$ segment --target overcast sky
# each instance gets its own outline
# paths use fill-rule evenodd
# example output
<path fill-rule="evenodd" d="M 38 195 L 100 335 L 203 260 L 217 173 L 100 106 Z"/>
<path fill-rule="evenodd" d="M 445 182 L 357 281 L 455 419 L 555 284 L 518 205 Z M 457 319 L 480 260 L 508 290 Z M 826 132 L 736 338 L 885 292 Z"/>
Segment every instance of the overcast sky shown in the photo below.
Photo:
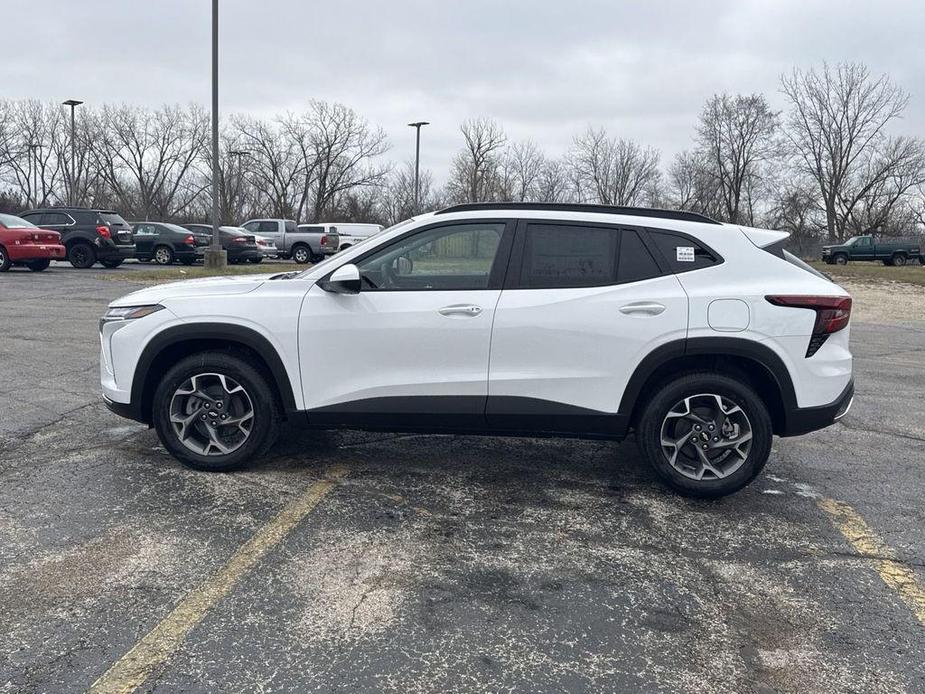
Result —
<path fill-rule="evenodd" d="M 511 140 L 532 139 L 550 154 L 563 154 L 573 137 L 590 124 L 661 149 L 664 161 L 688 145 L 703 101 L 714 92 L 764 92 L 776 108 L 785 107 L 777 88 L 780 74 L 793 68 L 849 60 L 865 62 L 876 72 L 888 72 L 913 98 L 898 132 L 925 136 L 925 2 L 921 0 L 886 1 L 818 0 L 643 1 L 597 0 L 467 0 L 453 3 L 393 0 L 221 0 L 221 110 L 262 115 L 302 108 L 308 99 L 336 100 L 348 105 L 387 130 L 393 145 L 388 157 L 397 162 L 413 157 L 412 119 L 434 123 L 423 131 L 422 164 L 443 181 L 453 152 L 461 145 L 458 124 L 467 117 L 486 116 L 499 120 Z M 7 98 L 80 99 L 93 103 L 121 101 L 152 106 L 170 102 L 210 104 L 210 0 L 0 0 L 5 29 L 0 64 L 0 95 Z"/>

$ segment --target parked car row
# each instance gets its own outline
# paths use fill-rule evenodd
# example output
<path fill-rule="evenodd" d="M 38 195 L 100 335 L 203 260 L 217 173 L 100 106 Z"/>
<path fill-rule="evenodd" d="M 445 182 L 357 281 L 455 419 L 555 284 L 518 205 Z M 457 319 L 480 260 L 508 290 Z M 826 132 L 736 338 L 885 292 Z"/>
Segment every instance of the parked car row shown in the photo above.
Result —
<path fill-rule="evenodd" d="M 90 268 L 98 262 L 108 268 L 118 267 L 128 258 L 165 265 L 177 262 L 189 266 L 201 261 L 211 241 L 213 225 L 194 223 L 181 225 L 154 221 L 127 222 L 114 210 L 74 207 L 52 207 L 30 210 L 17 218 L 6 214 L 7 224 L 0 226 L 5 235 L 13 234 L 10 242 L 0 241 L 0 270 L 15 265 L 24 265 L 36 271 L 47 268 L 51 260 L 68 260 L 75 268 Z M 250 219 L 240 226 L 223 226 L 219 229 L 221 245 L 228 255 L 228 263 L 260 263 L 265 258 L 293 259 L 300 264 L 316 262 L 347 248 L 381 231 L 381 225 L 344 223 L 297 224 L 294 219 Z M 27 252 L 25 240 L 34 241 Z"/>

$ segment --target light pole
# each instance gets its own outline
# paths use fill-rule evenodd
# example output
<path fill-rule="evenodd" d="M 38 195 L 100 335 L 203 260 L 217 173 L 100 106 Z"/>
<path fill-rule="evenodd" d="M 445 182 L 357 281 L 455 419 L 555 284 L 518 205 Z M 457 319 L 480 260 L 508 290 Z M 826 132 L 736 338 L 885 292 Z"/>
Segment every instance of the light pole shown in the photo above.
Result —
<path fill-rule="evenodd" d="M 420 139 L 421 127 L 431 124 L 429 122 L 419 121 L 421 122 L 408 123 L 409 127 L 414 127 L 416 131 L 415 169 L 414 178 L 414 187 L 413 214 L 417 214 L 419 205 L 419 176 L 420 154 Z"/>
<path fill-rule="evenodd" d="M 69 205 L 75 205 L 76 203 L 74 192 L 76 187 L 75 169 L 76 155 L 76 141 L 75 118 L 75 108 L 83 103 L 81 100 L 69 99 L 62 103 L 70 107 L 71 135 L 71 155 L 70 178 L 70 185 L 68 199 Z"/>
<path fill-rule="evenodd" d="M 38 192 L 38 155 L 32 153 L 36 150 L 40 149 L 41 145 L 37 143 L 30 143 L 27 145 L 28 151 L 29 161 L 32 177 L 32 188 L 35 199 L 35 206 L 39 207 Z"/>
<path fill-rule="evenodd" d="M 219 147 L 218 126 L 218 0 L 212 0 L 212 150 L 212 224 L 213 228 L 211 244 L 204 255 L 204 264 L 206 268 L 215 269 L 222 269 L 226 267 L 227 261 L 227 253 L 221 248 L 219 228 L 221 224 L 219 194 L 219 160 L 218 151 Z"/>

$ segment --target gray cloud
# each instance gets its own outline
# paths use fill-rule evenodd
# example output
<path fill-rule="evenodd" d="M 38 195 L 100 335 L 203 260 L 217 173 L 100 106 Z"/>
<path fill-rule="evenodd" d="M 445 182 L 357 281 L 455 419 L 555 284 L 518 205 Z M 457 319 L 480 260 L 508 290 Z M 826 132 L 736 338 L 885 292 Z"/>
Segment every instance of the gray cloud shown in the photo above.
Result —
<path fill-rule="evenodd" d="M 222 0 L 222 110 L 264 115 L 301 107 L 311 98 L 342 101 L 388 131 L 394 145 L 390 157 L 401 161 L 413 155 L 412 132 L 404 123 L 422 118 L 434 122 L 424 133 L 424 162 L 441 180 L 460 141 L 458 125 L 464 118 L 482 115 L 499 119 L 512 139 L 532 138 L 550 153 L 564 153 L 575 134 L 591 123 L 660 148 L 666 159 L 689 144 L 697 114 L 707 96 L 720 91 L 765 93 L 778 109 L 784 106 L 777 89 L 779 75 L 795 66 L 850 60 L 866 62 L 875 72 L 887 72 L 914 96 L 899 131 L 925 135 L 925 95 L 919 93 L 925 63 L 919 35 L 925 23 L 925 4 L 918 0 L 869 3 L 820 0 L 745 0 L 682 2 L 471 0 L 465 3 L 359 0 L 324 3 Z M 114 0 L 45 0 L 5 7 L 4 58 L 0 66 L 1 96 L 156 104 L 193 101 L 209 104 L 210 4 L 207 0 L 118 1 Z"/>

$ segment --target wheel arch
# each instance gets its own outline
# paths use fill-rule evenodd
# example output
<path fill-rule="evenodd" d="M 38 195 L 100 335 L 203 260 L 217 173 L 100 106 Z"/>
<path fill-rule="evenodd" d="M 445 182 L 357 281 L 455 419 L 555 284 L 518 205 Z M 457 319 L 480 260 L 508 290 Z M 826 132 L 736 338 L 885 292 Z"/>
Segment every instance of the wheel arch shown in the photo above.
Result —
<path fill-rule="evenodd" d="M 276 349 L 266 338 L 253 329 L 232 324 L 214 323 L 205 323 L 193 325 L 180 325 L 168 328 L 151 339 L 144 349 L 136 365 L 131 394 L 132 409 L 136 412 L 140 421 L 151 423 L 152 400 L 158 383 L 158 378 L 172 365 L 184 357 L 204 351 L 221 350 L 238 352 L 253 366 L 262 371 L 278 398 L 280 407 L 288 414 L 297 410 L 293 387 L 283 362 Z"/>
<path fill-rule="evenodd" d="M 784 362 L 771 348 L 751 340 L 726 337 L 700 337 L 674 341 L 656 348 L 640 362 L 627 384 L 618 411 L 635 423 L 651 392 L 663 382 L 682 373 L 707 369 L 725 373 L 733 372 L 747 381 L 764 401 L 771 415 L 774 433 L 786 431 L 788 414 L 798 406 L 791 376 Z"/>

